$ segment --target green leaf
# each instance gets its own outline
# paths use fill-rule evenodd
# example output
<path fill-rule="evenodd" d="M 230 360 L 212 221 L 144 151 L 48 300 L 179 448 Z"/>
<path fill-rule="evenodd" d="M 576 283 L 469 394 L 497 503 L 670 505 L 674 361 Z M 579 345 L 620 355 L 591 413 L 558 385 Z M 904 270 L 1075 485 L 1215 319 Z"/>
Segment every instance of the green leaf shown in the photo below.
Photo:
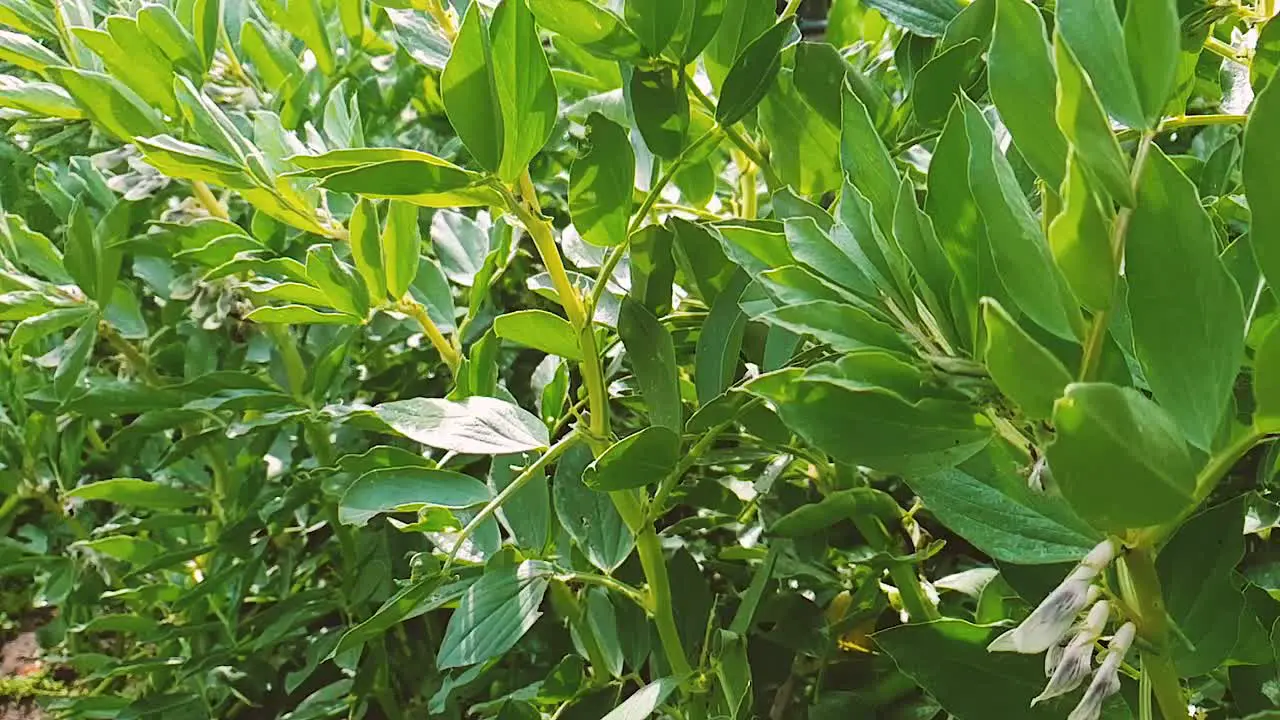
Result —
<path fill-rule="evenodd" d="M 714 37 L 722 22 L 728 0 L 682 0 L 680 4 L 682 11 L 679 21 L 668 45 L 685 66 L 693 62 Z"/>
<path fill-rule="evenodd" d="M 683 425 L 683 411 L 680 394 L 677 364 L 673 340 L 670 333 L 650 311 L 629 296 L 623 300 L 618 321 L 618 333 L 629 358 L 636 381 L 646 405 L 651 423 L 656 427 L 663 427 L 678 433 Z"/>
<path fill-rule="evenodd" d="M 531 13 L 524 0 L 504 0 L 495 11 L 490 26 L 493 50 L 493 75 L 502 112 L 503 150 L 498 176 L 507 181 L 514 180 L 525 171 L 530 161 L 544 146 L 551 134 L 557 118 L 558 104 L 555 83 Z"/>
<path fill-rule="evenodd" d="M 74 488 L 65 494 L 66 497 L 88 501 L 95 500 L 107 501 L 118 505 L 155 510 L 178 510 L 200 505 L 203 501 L 199 496 L 187 491 L 173 486 L 135 478 L 117 478 L 90 483 Z"/>
<path fill-rule="evenodd" d="M 1280 429 L 1280 323 L 1276 323 L 1267 333 L 1255 351 L 1253 365 L 1252 387 L 1255 407 L 1253 421 L 1255 428 L 1263 432 L 1275 432 Z"/>
<path fill-rule="evenodd" d="M 380 636 L 398 624 L 459 600 L 475 579 L 469 578 L 442 585 L 443 575 L 434 575 L 412 582 L 385 601 L 371 617 L 346 631 L 330 654 L 330 658 L 339 656 L 352 649 L 361 647 L 364 643 Z"/>
<path fill-rule="evenodd" d="M 137 23 L 133 19 L 120 16 L 107 18 L 105 26 L 110 32 L 78 27 L 73 29 L 76 39 L 102 58 L 112 76 L 120 79 L 148 102 L 170 115 L 177 115 L 177 107 L 172 80 L 173 68 L 157 46 L 142 34 Z"/>
<path fill-rule="evenodd" d="M 539 560 L 526 560 L 518 565 L 499 567 L 488 572 L 467 589 L 449 622 L 437 654 L 436 665 L 441 668 L 463 667 L 476 664 L 504 654 L 533 626 L 542 613 L 538 610 L 553 572 L 552 566 Z"/>
<path fill-rule="evenodd" d="M 1181 33 L 1177 0 L 1134 0 L 1127 4 L 1123 24 L 1124 42 L 1129 68 L 1131 72 L 1138 102 L 1147 128 L 1157 128 L 1174 90 L 1181 49 Z"/>
<path fill-rule="evenodd" d="M 1122 152 L 1091 83 L 1082 70 L 1078 60 L 1060 34 L 1054 33 L 1054 47 L 1058 77 L 1057 102 L 1055 113 L 1058 125 L 1082 163 L 1116 201 L 1131 208 L 1134 203 L 1134 192 L 1130 183 L 1127 158 Z M 1109 0 L 1103 0 L 1110 9 Z"/>
<path fill-rule="evenodd" d="M 366 199 L 359 199 L 348 222 L 349 238 L 353 262 L 367 289 L 370 304 L 376 307 L 384 302 L 387 296 L 387 278 L 391 273 L 384 270 L 381 241 L 379 235 L 377 210 L 373 203 Z"/>
<path fill-rule="evenodd" d="M 164 553 L 164 547 L 153 541 L 147 539 L 125 535 L 110 535 L 89 540 L 83 540 L 73 543 L 72 547 L 85 549 L 110 558 L 133 565 L 145 565 L 159 557 Z"/>
<path fill-rule="evenodd" d="M 868 0 L 867 5 L 870 9 L 878 10 L 886 19 L 918 36 L 927 37 L 941 37 L 952 19 L 961 12 L 962 6 L 953 0 Z"/>
<path fill-rule="evenodd" d="M 650 683 L 634 693 L 625 701 L 605 716 L 602 720 L 643 720 L 651 715 L 681 683 L 680 678 L 670 677 L 664 677 Z"/>
<path fill-rule="evenodd" d="M 579 153 L 570 170 L 569 205 L 575 227 L 584 240 L 594 245 L 608 246 L 621 244 L 625 240 L 634 191 L 635 159 L 626 130 L 598 113 L 592 113 L 587 120 L 587 140 L 589 147 Z"/>
<path fill-rule="evenodd" d="M 783 421 L 795 432 L 840 461 L 907 476 L 933 472 L 955 466 L 983 448 L 990 439 L 990 429 L 976 419 L 973 410 L 958 402 L 931 398 L 910 402 L 890 390 L 861 383 L 846 382 L 838 375 L 811 372 L 808 376 L 798 369 L 788 369 L 760 376 L 745 385 L 746 391 L 774 402 Z"/>
<path fill-rule="evenodd" d="M 1186 642 L 1171 642 L 1173 658 L 1179 674 L 1187 678 L 1211 673 L 1230 656 L 1236 644 L 1240 626 L 1240 618 L 1245 612 L 1245 602 L 1234 576 L 1234 569 L 1245 556 L 1245 537 L 1242 532 L 1245 515 L 1244 497 L 1237 498 L 1201 512 L 1186 521 L 1161 550 L 1156 562 L 1165 608 Z"/>
<path fill-rule="evenodd" d="M 686 13 L 685 4 L 696 5 L 696 0 L 626 0 L 624 15 L 626 22 L 634 31 L 648 55 L 657 58 L 667 47 Z"/>
<path fill-rule="evenodd" d="M 995 560 L 1018 564 L 1039 565 L 1077 561 L 1098 543 L 1100 535 L 1077 516 L 1062 498 L 1031 489 L 1026 479 L 1019 474 L 991 469 L 970 468 L 966 466 L 926 475 L 906 477 L 907 483 L 937 520 Z"/>
<path fill-rule="evenodd" d="M 796 78 L 806 78 L 801 73 L 813 73 L 813 68 L 800 66 L 801 59 L 814 54 L 797 52 L 797 69 L 795 74 L 786 69 L 782 70 L 770 90 L 760 102 L 758 119 L 761 129 L 771 148 L 771 164 L 783 182 L 806 196 L 837 190 L 842 180 L 839 156 L 829 151 L 838 145 L 840 132 L 839 101 L 843 76 L 831 78 L 835 82 L 828 89 L 836 107 L 835 118 L 829 118 L 812 106 L 796 86 Z M 843 61 L 836 54 L 834 60 L 842 65 Z"/>
<path fill-rule="evenodd" d="M 1242 167 L 1244 186 L 1251 214 L 1249 242 L 1259 267 L 1274 295 L 1280 296 L 1280 204 L 1271 201 L 1280 190 L 1280 165 L 1274 161 L 1280 154 L 1280 139 L 1274 131 L 1280 122 L 1280 82 L 1272 78 L 1256 97 L 1246 128 Z M 1274 22 L 1267 25 L 1280 28 L 1280 23 Z"/>
<path fill-rule="evenodd" d="M 878 298 L 878 292 L 862 269 L 866 262 L 861 250 L 849 233 L 823 232 L 812 218 L 793 218 L 786 221 L 784 226 L 788 247 L 797 260 L 843 287 L 865 298 Z"/>
<path fill-rule="evenodd" d="M 599 6 L 590 0 L 529 0 L 529 5 L 540 25 L 567 38 L 589 52 L 600 57 L 623 61 L 631 61 L 641 59 L 644 53 L 639 38 L 616 14 Z"/>
<path fill-rule="evenodd" d="M 523 310 L 501 315 L 494 319 L 494 331 L 500 337 L 539 350 L 548 354 L 560 356 L 570 360 L 580 361 L 582 357 L 577 334 L 572 325 L 562 318 L 546 311 L 538 310 Z"/>
<path fill-rule="evenodd" d="M 84 109 L 90 118 L 113 135 L 129 142 L 138 136 L 158 135 L 164 131 L 164 124 L 160 115 L 135 93 L 113 77 L 100 73 L 66 67 L 48 68 L 51 78 L 66 89 Z"/>
<path fill-rule="evenodd" d="M 476 278 L 483 268 L 490 249 L 489 233 L 478 222 L 459 212 L 440 210 L 433 215 L 431 227 L 431 237 L 434 253 L 439 258 L 443 270 L 452 281 L 467 287 L 474 287 Z"/>
<path fill-rule="evenodd" d="M 1280 63 L 1280 24 L 1274 17 L 1261 26 L 1259 30 L 1252 60 L 1250 64 L 1250 81 L 1255 92 L 1260 92 L 1268 86 Z M 1252 113 L 1257 114 L 1259 107 L 1256 101 Z"/>
<path fill-rule="evenodd" d="M 72 282 L 63 263 L 62 254 L 48 237 L 31 229 L 22 217 L 11 214 L 0 214 L 0 242 L 7 257 L 24 269 L 42 278 L 59 283 Z"/>
<path fill-rule="evenodd" d="M 724 81 L 716 107 L 715 118 L 720 126 L 729 126 L 745 117 L 761 100 L 769 90 L 781 67 L 781 52 L 793 40 L 794 22 L 789 18 L 776 24 L 751 41 L 738 56 Z"/>
<path fill-rule="evenodd" d="M 648 225 L 631 235 L 628 256 L 630 265 L 631 285 L 629 296 L 656 316 L 664 314 L 671 310 L 675 265 L 672 249 L 674 233 L 668 226 Z"/>
<path fill-rule="evenodd" d="M 1022 720 L 1060 720 L 1068 715 L 1078 699 L 1073 693 L 1031 705 L 1031 701 L 1043 690 L 1046 681 L 1041 658 L 1013 653 L 989 653 L 985 648 L 1003 628 L 996 626 L 979 626 L 960 619 L 944 619 L 932 622 L 900 625 L 873 634 L 876 644 L 892 658 L 900 670 L 931 695 L 946 712 L 960 720 L 976 720 L 994 717 L 1018 718 Z M 1115 694 L 1103 705 L 1102 720 L 1128 720 L 1132 717 L 1120 696 Z"/>
<path fill-rule="evenodd" d="M 230 158 L 208 148 L 178 140 L 168 135 L 159 135 L 152 137 L 139 137 L 134 139 L 134 143 L 141 151 L 148 164 L 170 177 L 202 181 L 230 188 L 247 188 L 252 186 L 252 181 L 243 168 Z"/>
<path fill-rule="evenodd" d="M 1068 157 L 1066 175 L 1059 193 L 1064 206 L 1049 224 L 1048 237 L 1054 260 L 1069 287 L 1082 304 L 1096 311 L 1109 309 L 1113 301 L 1118 270 L 1111 244 L 1111 223 L 1092 190 L 1090 180 L 1078 155 L 1073 152 Z"/>
<path fill-rule="evenodd" d="M 1125 32 L 1122 28 L 1115 4 L 1110 0 L 1065 0 L 1056 5 L 1056 32 L 1065 43 L 1083 71 L 1090 78 L 1102 105 L 1111 116 L 1131 127 L 1147 127 L 1142 105 L 1132 72 L 1125 40 Z M 1058 64 L 1061 78 L 1063 60 L 1059 53 Z M 1169 72 L 1174 70 L 1170 61 Z M 1142 21 L 1135 16 L 1135 23 Z"/>
<path fill-rule="evenodd" d="M 723 87 L 724 80 L 737 59 L 750 42 L 773 25 L 776 20 L 776 8 L 768 3 L 751 0 L 724 0 L 723 16 L 718 28 L 706 48 L 703 59 L 707 74 L 717 91 Z"/>
<path fill-rule="evenodd" d="M 245 319 L 254 322 L 264 324 L 360 324 L 360 318 L 345 313 L 327 312 L 303 305 L 289 304 L 290 305 L 258 307 L 246 314 Z"/>
<path fill-rule="evenodd" d="M 911 92 L 911 100 L 917 121 L 925 128 L 937 128 L 943 124 L 952 106 L 977 75 L 985 45 L 977 39 L 969 39 L 942 52 L 930 60 L 916 73 Z"/>
<path fill-rule="evenodd" d="M 1157 401 L 1168 411 L 1193 445 L 1208 451 L 1230 403 L 1234 381 L 1243 360 L 1244 314 L 1239 288 L 1219 258 L 1212 222 L 1201 206 L 1194 186 L 1158 148 L 1152 148 L 1138 188 L 1138 204 L 1131 216 L 1127 233 L 1125 268 L 1134 345 L 1144 375 Z"/>
<path fill-rule="evenodd" d="M 753 319 L 784 328 L 797 334 L 813 336 L 818 341 L 830 345 L 839 352 L 849 352 L 868 349 L 885 349 L 898 352 L 910 352 L 910 347 L 892 326 L 878 320 L 865 311 L 855 306 L 824 300 L 817 300 L 809 302 L 776 308 Z"/>
<path fill-rule="evenodd" d="M 223 0 L 194 0 L 192 4 L 192 32 L 201 60 L 201 71 L 207 70 L 212 62 L 219 39 L 219 34 L 222 28 L 223 8 Z"/>
<path fill-rule="evenodd" d="M 95 314 L 86 318 L 72 335 L 63 348 L 53 378 L 53 385 L 57 398 L 66 400 L 75 387 L 88 360 L 98 336 L 98 318 Z"/>
<path fill-rule="evenodd" d="M 1172 520 L 1191 505 L 1195 485 L 1196 465 L 1170 414 L 1135 390 L 1102 383 L 1072 384 L 1054 406 L 1053 421 L 1058 433 L 1046 453 L 1053 475 L 1072 507 L 1084 518 L 1103 531 L 1116 532 L 1155 525 Z"/>
<path fill-rule="evenodd" d="M 634 537 L 618 513 L 608 494 L 590 489 L 583 482 L 584 472 L 593 459 L 589 448 L 581 444 L 568 448 L 559 460 L 552 485 L 552 493 L 555 510 L 560 523 L 593 566 L 610 573 L 625 561 L 634 545 Z"/>
<path fill-rule="evenodd" d="M 495 76 L 489 33 L 482 17 L 479 3 L 474 3 L 468 8 L 452 48 L 448 62 L 441 76 L 441 94 L 449 120 L 458 136 L 479 165 L 488 171 L 498 171 L 503 159 L 505 138 L 504 117 L 500 102 L 500 93 Z"/>
<path fill-rule="evenodd" d="M 998 302 L 990 298 L 982 298 L 982 305 L 986 335 L 984 362 L 998 388 L 1021 408 L 1027 417 L 1034 420 L 1046 419 L 1051 416 L 1055 402 L 1072 378 L 1062 362 L 1025 332 Z"/>
<path fill-rule="evenodd" d="M 421 239 L 420 229 L 418 223 L 418 208 L 411 204 L 394 200 L 389 204 L 380 239 L 387 289 L 393 298 L 402 298 L 415 278 L 418 270 Z"/>
<path fill-rule="evenodd" d="M 750 283 L 750 279 L 745 272 L 739 271 L 712 304 L 697 341 L 695 356 L 694 377 L 697 398 L 700 404 L 708 403 L 729 388 L 736 378 L 738 362 L 742 347 L 747 318 L 739 306 L 739 300 Z"/>
<path fill-rule="evenodd" d="M 609 492 L 643 487 L 650 484 L 657 484 L 674 470 L 679 460 L 680 436 L 669 428 L 658 426 L 650 426 L 630 435 L 611 446 L 586 468 L 583 475 L 583 483 L 593 490 Z"/>
<path fill-rule="evenodd" d="M 77 120 L 85 118 L 86 114 L 67 91 L 57 84 L 31 81 L 27 83 L 14 77 L 0 75 L 0 108 L 9 108 L 40 116 L 70 120 Z"/>
<path fill-rule="evenodd" d="M 962 99 L 970 148 L 969 169 L 971 193 L 982 215 L 994 264 L 1002 284 L 1019 309 L 1042 327 L 1061 338 L 1072 340 L 1076 339 L 1076 328 L 1083 326 L 1074 302 L 1058 273 L 1039 223 L 1018 185 L 1012 169 L 995 140 L 992 131 L 977 106 Z"/>
<path fill-rule="evenodd" d="M 95 310 L 90 305 L 53 309 L 43 313 L 25 318 L 14 327 L 6 342 L 13 349 L 20 348 L 34 341 L 44 338 L 65 328 L 83 323 Z"/>
<path fill-rule="evenodd" d="M 437 398 L 416 398 L 387 402 L 374 406 L 373 412 L 392 429 L 408 438 L 429 446 L 461 453 L 499 455 L 546 448 L 549 444 L 547 429 L 538 418 L 518 406 L 495 398 L 475 396 L 458 402 Z"/>
<path fill-rule="evenodd" d="M 28 35 L 22 33 L 5 30 L 0 30 L 0 60 L 11 63 L 28 71 L 44 75 L 47 66 L 64 66 L 68 63 L 62 58 L 45 47 Z"/>
<path fill-rule="evenodd" d="M 676 158 L 685 145 L 690 123 L 689 99 L 682 75 L 670 68 L 658 68 L 651 71 L 637 68 L 632 71 L 628 89 L 636 126 L 650 151 L 662 158 Z"/>
<path fill-rule="evenodd" d="M 869 202 L 877 224 L 883 233 L 892 235 L 892 216 L 901 179 L 893 160 L 880 137 L 862 100 L 846 86 L 846 90 L 842 95 L 842 125 L 840 149 L 841 162 L 849 181 Z"/>
<path fill-rule="evenodd" d="M 1032 169 L 1052 188 L 1063 185 L 1067 158 L 1067 141 L 1055 122 L 1056 80 L 1050 47 L 1045 32 L 1044 22 L 1036 6 L 1024 0 L 996 0 L 996 15 L 988 62 L 988 78 L 991 96 L 1017 148 Z"/>
<path fill-rule="evenodd" d="M 340 261 L 330 245 L 315 245 L 308 249 L 306 256 L 306 272 L 311 283 L 321 290 L 329 301 L 329 306 L 362 319 L 368 314 L 368 293 L 352 269 Z"/>
<path fill-rule="evenodd" d="M 360 194 L 368 197 L 398 199 L 424 207 L 463 207 L 500 204 L 500 199 L 492 189 L 479 183 L 479 176 L 425 154 L 422 158 L 394 160 L 342 166 L 331 166 L 309 172 L 322 175 L 321 186 L 332 191 Z M 337 151 L 327 154 L 350 153 L 362 153 L 383 149 L 364 148 L 348 151 Z"/>
<path fill-rule="evenodd" d="M 928 173 L 928 192 L 925 203 L 925 210 L 934 223 L 937 238 L 956 277 L 957 293 L 963 300 L 963 305 L 956 310 L 956 322 L 963 342 L 976 347 L 978 327 L 976 313 L 967 309 L 976 308 L 979 298 L 989 296 L 1004 302 L 1007 294 L 996 273 L 988 241 L 987 229 L 970 189 L 968 171 L 970 156 L 970 144 L 967 134 L 964 109 L 958 104 L 952 111 L 937 142 Z"/>
<path fill-rule="evenodd" d="M 851 519 L 855 514 L 876 517 L 885 511 L 895 514 L 901 513 L 894 500 L 881 491 L 867 487 L 858 487 L 832 493 L 816 503 L 809 503 L 787 513 L 773 523 L 769 528 L 769 533 L 781 537 L 800 537 L 814 534 L 840 522 Z"/>
<path fill-rule="evenodd" d="M 475 478 L 455 472 L 410 466 L 377 469 L 363 474 L 347 488 L 338 505 L 339 522 L 346 525 L 363 525 L 378 514 L 396 512 L 415 512 L 427 507 L 438 507 L 454 509 L 470 507 L 488 502 L 492 496 L 487 486 Z"/>
<path fill-rule="evenodd" d="M 202 73 L 206 64 L 203 59 L 195 38 L 187 31 L 168 7 L 158 4 L 146 4 L 137 12 L 136 26 L 141 36 L 154 43 L 169 61 L 194 73 Z M 125 45 L 126 49 L 132 49 L 135 45 Z M 115 35 L 114 27 L 111 34 Z"/>

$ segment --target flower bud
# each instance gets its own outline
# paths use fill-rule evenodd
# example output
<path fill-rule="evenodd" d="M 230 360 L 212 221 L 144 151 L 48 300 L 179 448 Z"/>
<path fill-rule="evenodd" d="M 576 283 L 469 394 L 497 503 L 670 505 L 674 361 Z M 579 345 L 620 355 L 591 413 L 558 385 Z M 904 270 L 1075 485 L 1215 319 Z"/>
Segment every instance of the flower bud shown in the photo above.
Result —
<path fill-rule="evenodd" d="M 1084 622 L 1078 627 L 1077 632 L 1061 654 L 1061 658 L 1054 669 L 1051 677 L 1043 692 L 1031 701 L 1031 706 L 1075 690 L 1090 673 L 1093 650 L 1093 645 L 1104 629 L 1110 613 L 1110 605 L 1106 600 L 1098 602 L 1093 606 Z"/>
<path fill-rule="evenodd" d="M 1052 592 L 1045 599 L 1019 626 L 997 637 L 987 648 L 990 652 L 1009 651 L 1027 654 L 1038 654 L 1046 651 L 1068 633 L 1076 617 L 1084 607 L 1098 598 L 1099 590 L 1092 585 L 1092 575 L 1082 578 L 1078 569 Z"/>
<path fill-rule="evenodd" d="M 1125 624 L 1116 632 L 1108 646 L 1108 652 L 1080 702 L 1068 717 L 1068 720 L 1097 720 L 1101 714 L 1103 702 L 1109 697 L 1119 691 L 1121 685 L 1118 675 L 1119 669 L 1126 653 L 1134 638 L 1136 631 L 1135 625 L 1130 622 Z"/>

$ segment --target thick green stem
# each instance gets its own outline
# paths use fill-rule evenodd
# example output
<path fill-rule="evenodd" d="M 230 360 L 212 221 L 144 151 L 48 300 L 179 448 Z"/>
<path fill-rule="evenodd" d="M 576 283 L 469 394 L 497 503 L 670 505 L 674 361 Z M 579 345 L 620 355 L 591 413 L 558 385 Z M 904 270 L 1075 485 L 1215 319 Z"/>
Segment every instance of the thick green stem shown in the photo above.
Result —
<path fill-rule="evenodd" d="M 407 295 L 397 303 L 397 309 L 413 318 L 419 325 L 426 336 L 448 366 L 455 375 L 460 362 L 460 355 L 458 351 L 449 341 L 430 317 L 425 306 Z"/>
<path fill-rule="evenodd" d="M 1169 649 L 1170 630 L 1168 616 L 1164 606 L 1153 551 L 1148 546 L 1137 546 L 1123 556 L 1121 590 L 1131 609 L 1139 615 L 1134 619 L 1140 637 L 1145 641 L 1141 654 L 1143 672 L 1147 675 L 1164 720 L 1188 720 L 1188 706 Z"/>
<path fill-rule="evenodd" d="M 464 543 L 479 527 L 487 519 L 494 515 L 510 497 L 520 490 L 534 478 L 541 476 L 548 465 L 556 460 L 563 452 L 582 439 L 578 432 L 570 432 L 547 450 L 544 454 L 520 473 L 517 477 L 482 508 L 455 537 L 454 544 L 449 553 L 444 569 L 447 571 Z"/>
<path fill-rule="evenodd" d="M 686 654 L 675 621 L 672 603 L 670 583 L 661 542 L 652 524 L 646 522 L 636 531 L 636 546 L 649 588 L 654 620 L 666 659 L 676 677 L 685 678 L 691 675 L 693 671 Z M 612 493 L 616 504 L 618 496 L 627 491 Z"/>
<path fill-rule="evenodd" d="M 910 620 L 914 622 L 924 622 L 938 619 L 940 615 L 934 603 L 930 600 L 917 575 L 913 564 L 908 562 L 894 561 L 889 564 L 888 569 L 891 578 L 897 586 L 903 607 L 906 611 Z M 873 548 L 891 554 L 901 554 L 901 544 L 892 536 L 876 516 L 857 514 L 851 518 L 859 531 Z"/>

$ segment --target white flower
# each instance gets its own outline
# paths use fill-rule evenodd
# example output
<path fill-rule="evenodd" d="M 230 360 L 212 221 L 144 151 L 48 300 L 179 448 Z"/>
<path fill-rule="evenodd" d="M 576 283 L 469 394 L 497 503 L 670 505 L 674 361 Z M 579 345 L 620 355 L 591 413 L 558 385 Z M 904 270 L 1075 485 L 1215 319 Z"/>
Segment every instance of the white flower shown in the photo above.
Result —
<path fill-rule="evenodd" d="M 1125 655 L 1134 638 L 1136 631 L 1135 625 L 1130 622 L 1125 624 L 1116 632 L 1108 646 L 1108 652 L 1080 702 L 1068 717 L 1068 720 L 1096 720 L 1100 717 L 1103 701 L 1120 690 L 1120 683 L 1118 672 Z"/>
<path fill-rule="evenodd" d="M 1084 608 L 1097 599 L 1098 591 L 1093 585 L 1094 578 L 1114 559 L 1117 549 L 1114 542 L 1107 540 L 1096 546 L 1060 585 L 1052 591 L 1030 615 L 1017 627 L 1000 635 L 987 648 L 990 652 L 1008 651 L 1030 654 L 1038 654 L 1046 651 L 1057 643 L 1069 630 L 1076 617 Z"/>
<path fill-rule="evenodd" d="M 1110 613 L 1110 604 L 1104 600 L 1098 602 L 1093 606 L 1084 622 L 1079 626 L 1073 638 L 1062 652 L 1060 660 L 1053 670 L 1052 675 L 1043 692 L 1031 701 L 1031 705 L 1068 693 L 1077 688 L 1090 673 L 1094 643 L 1103 631 Z"/>

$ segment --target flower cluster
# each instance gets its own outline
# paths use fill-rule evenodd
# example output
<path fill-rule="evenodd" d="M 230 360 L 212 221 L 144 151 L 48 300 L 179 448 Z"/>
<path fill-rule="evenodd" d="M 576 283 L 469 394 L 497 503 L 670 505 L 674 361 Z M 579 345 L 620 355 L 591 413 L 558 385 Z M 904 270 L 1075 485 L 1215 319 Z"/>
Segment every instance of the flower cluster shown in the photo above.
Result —
<path fill-rule="evenodd" d="M 1118 549 L 1114 541 L 1106 540 L 1095 547 L 1058 587 L 1017 627 L 997 637 L 987 648 L 993 652 L 1004 651 L 1031 654 L 1045 653 L 1045 669 L 1048 682 L 1043 692 L 1032 700 L 1032 705 L 1066 694 L 1076 689 L 1092 674 L 1092 680 L 1079 703 L 1067 720 L 1095 720 L 1100 716 L 1103 702 L 1120 689 L 1119 668 L 1134 639 L 1136 628 L 1132 622 L 1126 622 L 1112 635 L 1104 658 L 1095 672 L 1092 667 L 1094 646 L 1102 636 L 1111 614 L 1110 602 L 1099 600 L 1100 592 L 1094 581 L 1114 559 Z M 1082 621 L 1076 620 L 1087 606 L 1089 611 Z"/>

